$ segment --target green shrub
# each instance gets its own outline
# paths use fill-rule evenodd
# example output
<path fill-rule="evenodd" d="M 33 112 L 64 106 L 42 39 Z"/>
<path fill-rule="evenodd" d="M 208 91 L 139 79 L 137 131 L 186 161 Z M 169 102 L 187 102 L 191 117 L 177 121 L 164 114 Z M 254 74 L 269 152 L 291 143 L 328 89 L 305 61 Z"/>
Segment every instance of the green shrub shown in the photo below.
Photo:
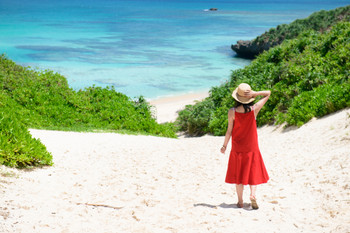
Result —
<path fill-rule="evenodd" d="M 339 110 L 344 108 L 350 106 L 350 83 L 349 81 L 346 83 L 337 85 L 331 84 L 326 84 L 318 87 L 308 92 L 304 92 L 300 95 L 296 97 L 286 113 L 285 121 L 290 125 L 295 125 L 300 126 L 314 117 L 320 117 Z"/>
<path fill-rule="evenodd" d="M 52 155 L 47 151 L 45 146 L 37 139 L 32 138 L 26 126 L 22 123 L 20 118 L 22 117 L 21 113 L 28 114 L 24 111 L 21 111 L 20 107 L 15 102 L 2 92 L 0 92 L 0 107 L 2 111 L 0 113 L 0 164 L 12 167 L 22 167 L 35 166 L 52 165 Z"/>
<path fill-rule="evenodd" d="M 0 113 L 0 156 L 0 164 L 12 167 L 22 167 L 35 166 L 52 165 L 52 155 L 47 151 L 45 146 L 38 139 L 34 139 L 29 132 L 25 126 L 18 121 L 14 121 L 14 118 L 7 116 L 2 113 Z"/>
<path fill-rule="evenodd" d="M 179 112 L 178 120 L 177 120 L 179 128 L 181 131 L 185 131 L 194 136 L 201 135 L 208 131 L 208 122 L 210 121 L 214 108 L 214 104 L 212 100 L 208 98 L 203 101 L 196 103 L 198 104 L 192 105 L 187 105 L 185 109 Z"/>

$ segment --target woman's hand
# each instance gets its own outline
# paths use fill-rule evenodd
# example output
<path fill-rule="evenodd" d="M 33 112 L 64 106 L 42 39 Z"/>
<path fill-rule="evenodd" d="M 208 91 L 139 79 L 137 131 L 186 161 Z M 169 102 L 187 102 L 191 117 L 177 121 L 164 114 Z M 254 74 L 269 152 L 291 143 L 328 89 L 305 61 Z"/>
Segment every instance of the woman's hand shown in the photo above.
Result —
<path fill-rule="evenodd" d="M 226 150 L 226 147 L 224 146 L 222 146 L 220 150 L 222 154 L 223 153 L 224 154 Z"/>
<path fill-rule="evenodd" d="M 247 90 L 244 92 L 244 96 L 248 98 L 252 98 L 256 96 L 256 92 L 252 90 Z"/>

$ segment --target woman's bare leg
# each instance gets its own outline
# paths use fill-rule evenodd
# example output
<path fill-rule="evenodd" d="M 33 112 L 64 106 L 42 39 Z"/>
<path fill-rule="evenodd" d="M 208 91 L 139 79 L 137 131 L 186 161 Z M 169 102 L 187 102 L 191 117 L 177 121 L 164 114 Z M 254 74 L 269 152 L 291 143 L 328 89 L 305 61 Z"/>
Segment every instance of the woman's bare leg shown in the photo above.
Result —
<path fill-rule="evenodd" d="M 255 198 L 256 197 L 256 193 L 257 185 L 250 185 L 250 189 L 251 193 L 250 194 L 250 198 L 253 198 L 251 197 Z"/>
<path fill-rule="evenodd" d="M 243 192 L 244 188 L 243 184 L 236 184 L 236 190 L 238 198 L 238 207 L 242 208 L 243 206 Z"/>
<path fill-rule="evenodd" d="M 251 194 L 250 195 L 251 205 L 253 209 L 257 209 L 260 207 L 257 205 L 256 198 L 256 192 L 257 186 L 255 185 L 250 185 Z"/>

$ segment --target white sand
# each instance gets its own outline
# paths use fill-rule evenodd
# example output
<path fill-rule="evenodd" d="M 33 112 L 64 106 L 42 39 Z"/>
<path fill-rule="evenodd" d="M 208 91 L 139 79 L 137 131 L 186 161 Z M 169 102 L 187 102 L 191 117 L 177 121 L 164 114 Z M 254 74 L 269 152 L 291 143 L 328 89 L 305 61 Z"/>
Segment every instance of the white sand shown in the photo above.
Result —
<path fill-rule="evenodd" d="M 343 232 L 350 232 L 350 109 L 346 109 L 330 116 L 315 120 L 298 129 L 283 131 L 281 127 L 268 126 L 258 129 L 260 146 L 271 180 L 266 184 L 258 186 L 257 199 L 261 209 L 252 211 L 249 205 L 249 187 L 244 190 L 245 204 L 243 209 L 236 209 L 236 198 L 234 186 L 224 183 L 229 152 L 223 155 L 218 151 L 223 142 L 223 137 L 206 136 L 202 137 L 173 139 L 148 136 L 135 136 L 106 133 L 83 133 L 31 130 L 32 135 L 42 141 L 53 155 L 55 166 L 25 171 L 0 167 L 0 232 L 176 232 Z"/>
<path fill-rule="evenodd" d="M 150 103 L 153 107 L 154 106 L 153 110 L 157 119 L 158 124 L 159 123 L 170 122 L 174 122 L 176 119 L 179 111 L 184 109 L 186 105 L 192 105 L 196 103 L 196 101 L 200 101 L 204 99 L 209 96 L 209 95 L 208 91 L 204 91 L 202 92 L 190 93 L 178 96 L 173 96 L 162 98 L 151 100 Z"/>

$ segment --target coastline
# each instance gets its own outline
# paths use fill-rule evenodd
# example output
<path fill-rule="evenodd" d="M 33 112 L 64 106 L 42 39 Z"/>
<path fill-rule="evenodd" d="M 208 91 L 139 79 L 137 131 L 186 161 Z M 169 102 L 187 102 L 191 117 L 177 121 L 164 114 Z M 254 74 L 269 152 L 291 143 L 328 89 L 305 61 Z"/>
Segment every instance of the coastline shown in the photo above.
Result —
<path fill-rule="evenodd" d="M 158 123 L 173 122 L 176 120 L 179 111 L 184 109 L 186 105 L 190 105 L 195 104 L 196 101 L 200 101 L 204 99 L 209 96 L 209 90 L 207 91 L 203 91 L 184 94 L 172 96 L 158 98 L 149 100 L 149 103 L 153 106 L 153 110 L 156 117 Z"/>

